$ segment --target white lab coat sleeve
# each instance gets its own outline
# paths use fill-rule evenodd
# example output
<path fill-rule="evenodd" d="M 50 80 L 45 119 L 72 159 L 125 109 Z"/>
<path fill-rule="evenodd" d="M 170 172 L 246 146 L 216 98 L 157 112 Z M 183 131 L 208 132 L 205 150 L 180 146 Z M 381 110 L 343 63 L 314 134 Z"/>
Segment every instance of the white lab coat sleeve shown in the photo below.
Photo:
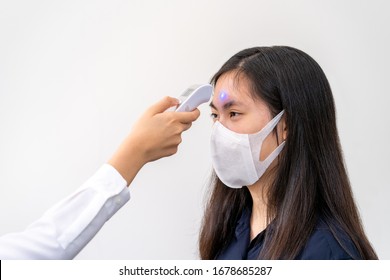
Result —
<path fill-rule="evenodd" d="M 108 220 L 130 199 L 130 196 L 126 181 L 111 165 L 104 164 L 94 175 L 77 190 L 48 210 L 43 216 L 28 227 L 25 231 L 18 233 L 11 233 L 0 237 L 0 259 L 73 259 L 88 243 Z"/>

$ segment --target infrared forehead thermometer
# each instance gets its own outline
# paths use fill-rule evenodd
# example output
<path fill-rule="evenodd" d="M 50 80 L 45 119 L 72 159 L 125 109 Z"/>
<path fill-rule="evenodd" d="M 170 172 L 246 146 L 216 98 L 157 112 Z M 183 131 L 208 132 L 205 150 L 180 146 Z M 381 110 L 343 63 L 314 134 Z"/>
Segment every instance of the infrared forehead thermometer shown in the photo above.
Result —
<path fill-rule="evenodd" d="M 175 111 L 178 112 L 188 112 L 192 111 L 200 105 L 204 103 L 209 101 L 212 95 L 213 89 L 213 87 L 209 84 L 205 84 L 203 85 L 194 85 L 190 87 L 179 96 L 178 98 L 180 102 Z"/>

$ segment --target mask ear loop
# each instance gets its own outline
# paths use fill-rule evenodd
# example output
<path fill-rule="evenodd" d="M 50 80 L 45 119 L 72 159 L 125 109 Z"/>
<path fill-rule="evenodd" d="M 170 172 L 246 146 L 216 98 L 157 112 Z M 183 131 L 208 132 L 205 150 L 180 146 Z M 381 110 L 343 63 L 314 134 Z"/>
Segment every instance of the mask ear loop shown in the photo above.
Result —
<path fill-rule="evenodd" d="M 282 142 L 265 160 L 261 161 L 260 158 L 260 153 L 263 143 L 266 138 L 272 131 L 279 122 L 284 113 L 283 109 L 279 114 L 274 117 L 262 130 L 257 133 L 249 135 L 249 140 L 251 148 L 252 155 L 258 176 L 262 175 L 268 167 L 279 154 L 285 145 L 285 141 Z"/>

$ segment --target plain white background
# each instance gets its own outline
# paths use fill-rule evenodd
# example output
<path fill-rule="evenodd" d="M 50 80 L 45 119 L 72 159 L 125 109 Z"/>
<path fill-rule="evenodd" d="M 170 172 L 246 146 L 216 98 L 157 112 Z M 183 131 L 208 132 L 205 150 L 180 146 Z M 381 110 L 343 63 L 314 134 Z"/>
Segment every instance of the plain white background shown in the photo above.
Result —
<path fill-rule="evenodd" d="M 85 0 L 69 1 L 37 0 L 0 1 L 0 234 L 21 230 L 43 214 L 45 210 L 77 188 L 105 162 L 128 133 L 139 115 L 150 105 L 166 95 L 177 96 L 189 85 L 206 82 L 230 56 L 242 49 L 255 46 L 288 45 L 301 49 L 309 54 L 322 66 L 331 84 L 336 102 L 339 132 L 354 193 L 366 231 L 380 258 L 390 260 L 390 226 L 389 149 L 389 97 L 390 31 L 389 4 L 386 0 L 347 1 L 333 0 L 321 1 L 197 0 L 157 1 L 147 0 L 119 1 Z M 177 155 L 146 165 L 131 186 L 131 201 L 120 210 L 77 258 L 82 259 L 198 259 L 197 241 L 211 165 L 209 157 L 210 113 L 207 105 L 201 105 L 201 118 L 185 133 Z"/>

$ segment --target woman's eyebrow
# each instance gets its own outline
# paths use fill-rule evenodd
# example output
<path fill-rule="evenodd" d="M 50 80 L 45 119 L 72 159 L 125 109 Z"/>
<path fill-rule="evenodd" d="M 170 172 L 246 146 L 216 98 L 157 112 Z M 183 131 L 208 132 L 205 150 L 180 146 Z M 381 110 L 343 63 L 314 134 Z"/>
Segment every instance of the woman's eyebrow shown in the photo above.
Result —
<path fill-rule="evenodd" d="M 226 110 L 235 105 L 235 106 L 239 106 L 243 105 L 243 103 L 233 100 L 231 100 L 227 102 L 223 105 L 223 109 Z M 208 105 L 212 108 L 216 110 L 217 110 L 217 109 L 213 102 L 212 102 Z"/>

